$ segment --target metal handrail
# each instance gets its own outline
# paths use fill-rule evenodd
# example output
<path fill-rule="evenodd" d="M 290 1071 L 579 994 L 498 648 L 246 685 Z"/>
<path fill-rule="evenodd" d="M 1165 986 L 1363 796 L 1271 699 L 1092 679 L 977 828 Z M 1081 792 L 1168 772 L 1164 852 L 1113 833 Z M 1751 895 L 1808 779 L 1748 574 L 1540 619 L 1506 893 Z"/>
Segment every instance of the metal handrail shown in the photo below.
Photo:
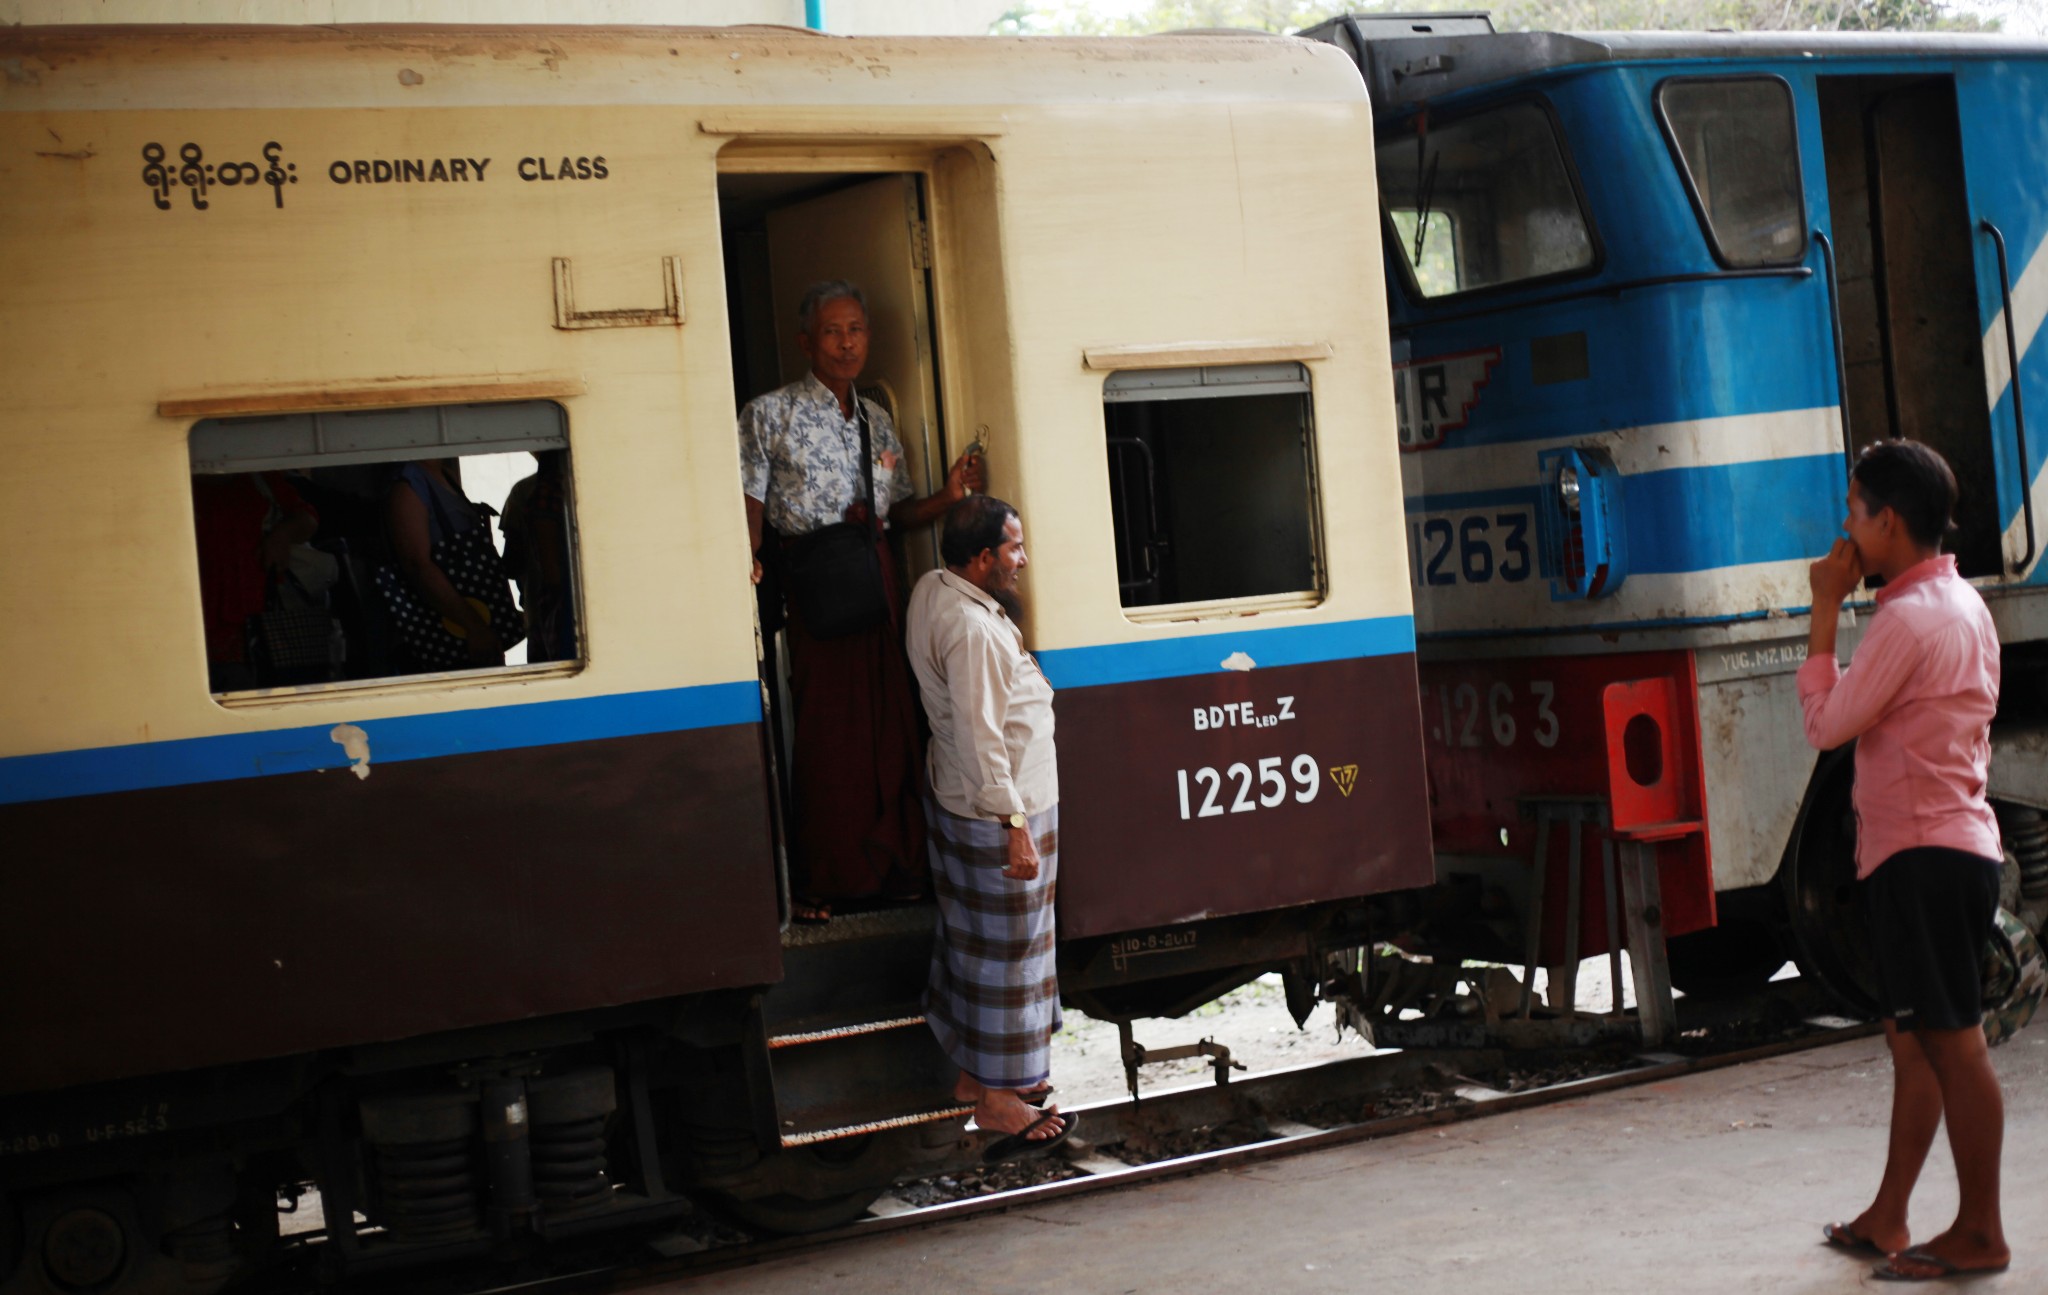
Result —
<path fill-rule="evenodd" d="M 2032 563 L 2036 550 L 2035 516 L 2032 495 L 2032 466 L 2028 455 L 2024 422 L 2019 355 L 2017 346 L 2006 241 L 2000 229 L 1988 219 L 1980 220 L 1979 229 L 1993 238 L 1998 263 L 2016 435 L 2026 543 L 2024 555 L 2012 568 L 2012 574 L 2023 574 Z"/>
<path fill-rule="evenodd" d="M 1817 228 L 1813 232 L 1813 238 L 1823 258 L 1830 309 L 1831 336 L 1835 361 L 1839 416 L 1841 424 L 1844 448 L 1845 470 L 1852 471 L 1854 464 L 1854 444 L 1850 421 L 1846 381 L 1846 366 L 1835 259 L 1831 242 L 1826 233 Z"/>

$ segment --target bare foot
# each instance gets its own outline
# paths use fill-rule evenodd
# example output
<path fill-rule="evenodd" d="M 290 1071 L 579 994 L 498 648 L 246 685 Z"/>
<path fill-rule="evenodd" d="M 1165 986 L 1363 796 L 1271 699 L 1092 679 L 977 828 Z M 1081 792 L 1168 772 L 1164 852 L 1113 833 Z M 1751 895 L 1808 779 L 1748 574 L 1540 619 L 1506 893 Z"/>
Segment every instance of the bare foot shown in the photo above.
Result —
<path fill-rule="evenodd" d="M 1057 1114 L 1057 1106 L 1048 1106 L 1044 1111 L 1027 1105 L 1015 1090 L 999 1089 L 984 1089 L 982 1099 L 976 1104 L 975 1123 L 981 1129 L 1002 1134 L 1020 1133 L 1046 1114 Z M 1029 1134 L 1030 1140 L 1037 1141 L 1059 1136 L 1065 1123 L 1048 1120 Z"/>
<path fill-rule="evenodd" d="M 1910 1235 L 1905 1218 L 1894 1219 L 1881 1216 L 1874 1207 L 1865 1211 L 1846 1226 L 1853 1235 L 1866 1241 L 1880 1254 L 1891 1255 L 1905 1249 L 1910 1243 Z"/>

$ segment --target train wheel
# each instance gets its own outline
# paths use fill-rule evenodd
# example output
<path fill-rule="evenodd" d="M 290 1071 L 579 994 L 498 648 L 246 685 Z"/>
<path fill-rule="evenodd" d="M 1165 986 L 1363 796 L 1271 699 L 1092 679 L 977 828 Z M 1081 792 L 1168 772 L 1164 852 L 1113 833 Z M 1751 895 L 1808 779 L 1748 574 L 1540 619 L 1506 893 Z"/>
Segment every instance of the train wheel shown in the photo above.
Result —
<path fill-rule="evenodd" d="M 863 1181 L 862 1164 L 873 1154 L 878 1162 L 884 1158 L 882 1139 L 870 1134 L 781 1150 L 774 1158 L 776 1174 L 769 1184 L 787 1189 L 744 1197 L 725 1192 L 708 1193 L 713 1210 L 752 1230 L 778 1234 L 802 1234 L 840 1227 L 862 1216 L 887 1188 L 886 1173 L 875 1163 L 867 1171 L 885 1181 Z"/>
<path fill-rule="evenodd" d="M 883 1191 L 879 1187 L 813 1200 L 785 1193 L 745 1200 L 722 1196 L 716 1203 L 717 1211 L 750 1230 L 781 1235 L 796 1235 L 823 1231 L 846 1225 L 863 1216 Z"/>
<path fill-rule="evenodd" d="M 1794 846 L 1781 876 L 1799 969 L 1856 1013 L 1865 1016 L 1877 1015 L 1877 978 L 1865 923 L 1856 903 L 1856 823 L 1851 801 L 1853 744 L 1827 757 L 1815 779 L 1794 832 Z"/>

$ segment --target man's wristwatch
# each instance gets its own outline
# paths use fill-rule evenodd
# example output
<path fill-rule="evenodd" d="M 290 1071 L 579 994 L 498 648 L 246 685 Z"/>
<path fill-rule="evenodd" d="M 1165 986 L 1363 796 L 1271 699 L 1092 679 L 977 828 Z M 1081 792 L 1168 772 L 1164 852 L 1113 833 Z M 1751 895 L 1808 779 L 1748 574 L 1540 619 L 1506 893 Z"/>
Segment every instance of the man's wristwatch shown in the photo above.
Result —
<path fill-rule="evenodd" d="M 1022 813 L 1012 813 L 1005 816 L 1000 820 L 1007 828 L 1018 829 L 1025 829 L 1028 825 L 1028 818 Z"/>

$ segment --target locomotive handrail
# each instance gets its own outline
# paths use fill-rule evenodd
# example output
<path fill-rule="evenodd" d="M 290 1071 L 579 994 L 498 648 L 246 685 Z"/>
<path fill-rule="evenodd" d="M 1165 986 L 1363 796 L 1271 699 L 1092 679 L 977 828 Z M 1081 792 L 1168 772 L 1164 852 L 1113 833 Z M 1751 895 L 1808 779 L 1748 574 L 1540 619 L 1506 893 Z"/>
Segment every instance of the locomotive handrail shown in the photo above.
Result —
<path fill-rule="evenodd" d="M 2006 241 L 2000 229 L 1988 219 L 1980 220 L 1979 228 L 1993 238 L 1999 268 L 2004 325 L 2008 354 L 2009 380 L 2012 393 L 2026 543 L 2024 554 L 2012 568 L 2012 574 L 2023 574 L 2032 563 L 2036 550 L 2035 520 L 2032 496 L 2032 471 L 2026 443 L 2019 362 Z"/>
<path fill-rule="evenodd" d="M 1566 302 L 1601 296 L 1618 296 L 1626 292 L 1657 287 L 1698 282 L 1766 278 L 1801 279 L 1811 277 L 1814 272 L 1807 266 L 1795 265 L 1673 274 L 1589 286 L 1537 299 L 1498 303 L 1451 314 L 1419 316 L 1409 323 L 1394 325 L 1394 332 L 1409 331 L 1416 327 L 1458 322 L 1511 311 L 1547 307 Z"/>
<path fill-rule="evenodd" d="M 1845 470 L 1854 471 L 1854 446 L 1846 386 L 1846 369 L 1835 258 L 1831 242 L 1826 233 L 1817 228 L 1812 232 L 1815 242 L 1821 253 L 1824 264 L 1830 310 L 1829 317 L 1834 356 L 1839 415 L 1844 448 Z"/>

